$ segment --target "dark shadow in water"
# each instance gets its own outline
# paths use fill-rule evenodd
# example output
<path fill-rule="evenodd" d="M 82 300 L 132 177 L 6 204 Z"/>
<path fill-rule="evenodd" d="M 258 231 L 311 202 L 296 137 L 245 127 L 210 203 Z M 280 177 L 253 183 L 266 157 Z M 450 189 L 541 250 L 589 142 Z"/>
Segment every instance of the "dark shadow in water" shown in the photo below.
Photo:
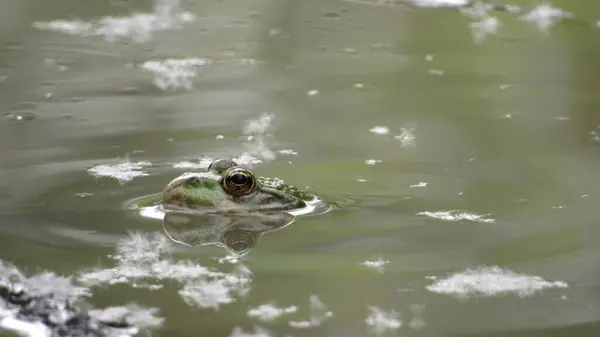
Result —
<path fill-rule="evenodd" d="M 280 212 L 245 214 L 230 214 L 202 213 L 179 211 L 171 211 L 164 216 L 163 225 L 165 232 L 170 239 L 178 243 L 193 247 L 205 245 L 215 245 L 225 248 L 228 252 L 239 256 L 247 254 L 256 244 L 259 237 L 264 233 L 278 230 L 292 223 L 296 219 L 292 214 Z"/>

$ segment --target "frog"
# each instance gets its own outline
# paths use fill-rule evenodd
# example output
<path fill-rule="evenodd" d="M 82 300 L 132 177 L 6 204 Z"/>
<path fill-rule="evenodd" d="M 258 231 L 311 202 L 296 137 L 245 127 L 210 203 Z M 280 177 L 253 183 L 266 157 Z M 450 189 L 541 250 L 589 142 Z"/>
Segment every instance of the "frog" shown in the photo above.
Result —
<path fill-rule="evenodd" d="M 205 172 L 187 172 L 170 181 L 162 192 L 162 206 L 166 212 L 163 221 L 164 230 L 172 241 L 192 247 L 211 244 L 221 246 L 235 255 L 244 255 L 251 249 L 262 234 L 280 229 L 294 222 L 296 217 L 289 212 L 304 208 L 310 203 L 318 199 L 315 195 L 289 184 L 284 183 L 281 179 L 257 176 L 249 169 L 228 158 L 213 160 Z"/>
<path fill-rule="evenodd" d="M 219 213 L 236 213 L 259 212 L 287 211 L 306 207 L 306 203 L 316 199 L 315 195 L 288 184 L 277 178 L 257 177 L 247 168 L 228 158 L 216 159 L 208 166 L 207 171 L 198 173 L 186 172 L 169 182 L 162 192 L 162 204 L 165 209 L 190 210 Z"/>

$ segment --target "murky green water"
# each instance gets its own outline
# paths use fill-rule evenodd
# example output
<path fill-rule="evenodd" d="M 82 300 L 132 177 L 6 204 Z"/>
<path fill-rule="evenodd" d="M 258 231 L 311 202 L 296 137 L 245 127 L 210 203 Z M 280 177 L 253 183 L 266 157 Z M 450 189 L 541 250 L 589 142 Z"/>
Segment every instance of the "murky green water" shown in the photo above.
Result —
<path fill-rule="evenodd" d="M 600 290 L 598 205 L 600 200 L 598 67 L 600 32 L 593 27 L 600 5 L 582 0 L 556 1 L 552 4 L 575 14 L 578 20 L 560 23 L 546 33 L 506 12 L 497 15 L 503 26 L 480 43 L 475 43 L 468 25 L 472 20 L 449 9 L 435 10 L 342 1 L 189 1 L 181 6 L 198 16 L 195 21 L 176 29 L 156 33 L 145 44 L 109 43 L 98 37 L 75 36 L 33 28 L 33 21 L 89 19 L 152 11 L 149 1 L 107 2 L 12 0 L 0 5 L 0 109 L 7 114 L 0 122 L 0 259 L 31 273 L 44 269 L 63 275 L 94 267 L 110 268 L 116 243 L 130 232 L 162 233 L 162 222 L 138 216 L 124 205 L 133 199 L 160 192 L 166 183 L 187 169 L 172 167 L 177 162 L 239 155 L 248 150 L 244 126 L 265 112 L 274 116 L 264 143 L 277 157 L 255 166 L 258 174 L 279 177 L 343 205 L 318 216 L 300 216 L 291 226 L 264 235 L 242 263 L 254 274 L 249 293 L 215 309 L 189 305 L 178 293 L 178 286 L 167 280 L 160 290 L 138 289 L 125 284 L 96 288 L 88 303 L 101 307 L 134 303 L 159 309 L 166 323 L 154 333 L 161 336 L 230 336 L 237 326 L 250 333 L 257 325 L 277 336 L 362 336 L 370 334 L 369 306 L 396 312 L 402 325 L 388 334 L 407 336 L 594 336 L 600 332 Z M 153 75 L 135 68 L 146 61 L 169 58 L 210 58 L 211 65 L 200 70 L 190 90 L 163 91 L 152 84 Z M 152 163 L 139 170 L 149 173 L 122 184 L 110 177 L 93 177 L 88 168 L 121 163 L 125 159 Z M 232 266 L 215 262 L 226 252 L 211 246 L 194 249 L 179 249 L 172 257 L 227 271 Z M 316 295 L 333 314 L 316 327 L 294 328 L 288 322 L 310 319 L 309 296 Z M 281 307 L 298 306 L 298 311 L 267 323 L 247 315 L 248 310 L 269 302 Z M 388 261 L 381 272 L 360 263 L 378 260 Z M 369 130 L 376 126 L 387 126 L 390 133 L 380 135 Z M 291 148 L 297 156 L 275 152 Z"/>

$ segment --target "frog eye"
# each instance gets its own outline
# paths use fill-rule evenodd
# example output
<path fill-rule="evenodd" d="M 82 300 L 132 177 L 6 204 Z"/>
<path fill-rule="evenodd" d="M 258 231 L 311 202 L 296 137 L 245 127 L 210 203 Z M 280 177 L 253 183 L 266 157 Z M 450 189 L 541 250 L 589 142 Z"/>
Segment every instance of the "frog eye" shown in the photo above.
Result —
<path fill-rule="evenodd" d="M 242 168 L 237 167 L 228 170 L 224 175 L 222 184 L 226 192 L 232 195 L 237 196 L 247 195 L 253 191 L 256 184 L 255 179 L 252 173 Z"/>

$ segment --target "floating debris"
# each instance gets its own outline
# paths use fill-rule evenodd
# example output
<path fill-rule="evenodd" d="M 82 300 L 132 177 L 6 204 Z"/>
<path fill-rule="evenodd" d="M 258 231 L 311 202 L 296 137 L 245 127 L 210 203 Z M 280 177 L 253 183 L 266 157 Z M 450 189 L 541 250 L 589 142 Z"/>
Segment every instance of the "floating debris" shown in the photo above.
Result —
<path fill-rule="evenodd" d="M 268 331 L 262 328 L 258 327 L 254 328 L 254 332 L 250 332 L 248 333 L 243 330 L 239 327 L 235 327 L 229 337 L 270 337 L 271 335 Z"/>
<path fill-rule="evenodd" d="M 221 305 L 235 302 L 234 295 L 243 296 L 248 292 L 251 279 L 251 272 L 242 265 L 237 265 L 232 273 L 226 273 L 210 269 L 188 260 L 175 262 L 170 259 L 171 243 L 162 233 L 143 234 L 135 233 L 120 241 L 117 246 L 117 253 L 111 257 L 118 264 L 112 268 L 100 269 L 94 269 L 81 273 L 77 280 L 86 286 L 94 286 L 111 284 L 127 284 L 137 288 L 142 288 L 153 290 L 162 288 L 164 280 L 173 280 L 183 285 L 178 293 L 189 306 L 218 309 Z"/>
<path fill-rule="evenodd" d="M 269 131 L 271 130 L 274 117 L 274 115 L 264 112 L 256 119 L 247 120 L 243 132 L 247 137 L 247 143 L 243 145 L 246 147 L 246 151 L 234 159 L 238 164 L 253 166 L 252 165 L 261 163 L 264 161 L 270 161 L 275 160 L 276 156 L 274 152 L 267 146 L 267 138 L 270 134 Z"/>
<path fill-rule="evenodd" d="M 393 138 L 399 140 L 401 144 L 402 147 L 406 147 L 414 145 L 415 143 L 416 136 L 415 135 L 416 126 L 410 126 L 406 127 L 401 127 L 400 131 L 401 131 L 399 135 L 394 136 Z"/>
<path fill-rule="evenodd" d="M 568 288 L 567 283 L 560 281 L 547 281 L 538 276 L 532 276 L 516 273 L 512 271 L 495 266 L 490 267 L 486 266 L 480 266 L 474 269 L 467 269 L 462 272 L 450 275 L 448 278 L 436 281 L 435 283 L 426 287 L 427 290 L 437 293 L 455 296 L 461 298 L 487 296 L 495 296 L 512 293 L 520 297 L 526 297 L 531 296 L 536 292 L 540 291 L 547 288 Z"/>
<path fill-rule="evenodd" d="M 379 135 L 388 134 L 390 131 L 388 127 L 386 126 L 375 126 L 369 130 L 371 132 Z"/>
<path fill-rule="evenodd" d="M 320 325 L 330 318 L 333 317 L 333 313 L 321 302 L 318 296 L 312 295 L 310 298 L 310 307 L 311 315 L 309 320 L 303 321 L 290 321 L 289 325 L 294 328 L 304 328 L 315 327 Z"/>
<path fill-rule="evenodd" d="M 150 174 L 143 169 L 152 165 L 150 162 L 145 161 L 133 162 L 127 160 L 117 164 L 107 164 L 99 165 L 89 168 L 87 172 L 97 178 L 100 177 L 110 177 L 116 179 L 122 185 L 140 176 L 147 176 Z"/>
<path fill-rule="evenodd" d="M 470 27 L 473 31 L 474 41 L 477 43 L 481 43 L 485 39 L 487 35 L 492 34 L 497 34 L 498 31 L 502 24 L 496 17 L 488 16 L 489 17 L 484 17 L 477 21 L 470 23 Z"/>
<path fill-rule="evenodd" d="M 247 313 L 248 317 L 256 318 L 262 321 L 269 322 L 273 321 L 283 315 L 288 314 L 297 313 L 297 306 L 292 306 L 285 308 L 279 308 L 271 304 L 264 304 L 256 308 L 250 309 Z"/>
<path fill-rule="evenodd" d="M 574 15 L 559 8 L 554 7 L 546 2 L 535 7 L 530 11 L 519 18 L 524 21 L 529 21 L 535 23 L 537 27 L 540 31 L 546 32 L 550 29 L 552 25 L 561 21 L 561 20 L 574 17 Z"/>
<path fill-rule="evenodd" d="M 198 162 L 183 161 L 173 164 L 173 168 L 186 169 L 207 169 L 209 166 L 213 161 L 213 159 L 208 157 L 203 157 L 198 160 Z"/>
<path fill-rule="evenodd" d="M 283 155 L 297 155 L 299 154 L 295 151 L 291 149 L 281 149 L 283 150 L 278 150 L 277 152 Z"/>
<path fill-rule="evenodd" d="M 453 222 L 466 220 L 469 221 L 484 223 L 495 223 L 495 219 L 486 218 L 489 214 L 480 215 L 471 213 L 463 212 L 456 210 L 452 210 L 448 211 L 444 211 L 432 212 L 426 211 L 417 213 L 417 215 L 422 215 L 441 220 Z"/>
<path fill-rule="evenodd" d="M 385 332 L 401 328 L 403 324 L 399 318 L 399 314 L 394 310 L 387 312 L 377 307 L 373 306 L 368 306 L 369 314 L 365 321 L 365 322 L 369 327 L 372 333 L 379 335 L 383 334 Z"/>
<path fill-rule="evenodd" d="M 360 263 L 360 265 L 361 265 L 367 268 L 373 269 L 381 273 L 384 271 L 384 268 L 386 264 L 390 263 L 390 261 L 379 258 L 379 259 L 371 261 L 368 260 Z"/>
<path fill-rule="evenodd" d="M 209 65 L 210 63 L 209 59 L 195 58 L 172 59 L 147 61 L 140 65 L 140 69 L 148 71 L 155 75 L 153 82 L 155 86 L 164 91 L 174 91 L 182 88 L 186 90 L 191 90 L 193 86 L 193 79 L 197 77 L 200 69 Z"/>
<path fill-rule="evenodd" d="M 319 94 L 319 91 L 317 90 L 309 90 L 307 93 L 308 96 L 314 96 Z"/>
<path fill-rule="evenodd" d="M 429 69 L 428 72 L 430 75 L 441 76 L 445 75 L 443 70 L 435 69 Z"/>
<path fill-rule="evenodd" d="M 183 287 L 179 292 L 184 301 L 189 305 L 201 308 L 211 308 L 218 310 L 220 305 L 234 303 L 235 299 L 232 297 L 232 293 L 236 293 L 242 297 L 248 290 L 245 286 L 249 283 L 249 279 L 242 276 L 240 277 L 233 276 L 231 277 L 225 277 L 212 280 L 199 279 L 186 282 Z"/>
<path fill-rule="evenodd" d="M 430 7 L 434 8 L 445 7 L 460 7 L 465 6 L 470 4 L 472 0 L 406 0 L 406 1 L 416 6 L 421 7 Z"/>
<path fill-rule="evenodd" d="M 145 43 L 152 39 L 154 32 L 180 28 L 185 24 L 195 21 L 195 14 L 185 11 L 179 11 L 179 1 L 175 0 L 156 0 L 153 13 L 136 13 L 130 16 L 120 17 L 107 16 L 94 21 L 88 22 L 80 20 L 57 20 L 45 22 L 43 21 L 33 22 L 33 28 L 58 32 L 65 34 L 87 37 L 103 37 L 106 42 L 116 42 L 122 40 L 130 40 L 136 43 Z"/>
<path fill-rule="evenodd" d="M 368 165 L 369 165 L 373 166 L 377 164 L 383 162 L 380 160 L 373 159 L 369 159 L 364 162 Z"/>

